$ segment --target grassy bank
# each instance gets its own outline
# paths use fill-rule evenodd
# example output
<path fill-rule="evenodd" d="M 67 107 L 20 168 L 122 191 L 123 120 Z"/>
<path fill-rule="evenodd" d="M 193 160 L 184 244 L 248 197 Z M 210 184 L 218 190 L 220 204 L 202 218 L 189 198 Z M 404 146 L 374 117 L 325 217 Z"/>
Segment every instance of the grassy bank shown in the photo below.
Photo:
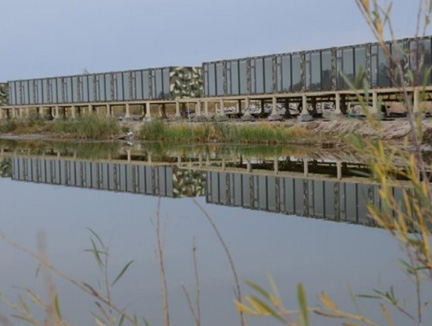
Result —
<path fill-rule="evenodd" d="M 296 142 L 310 141 L 313 136 L 309 131 L 302 127 L 297 126 L 277 125 L 268 123 L 248 124 L 216 123 L 216 122 L 197 124 L 177 123 L 175 124 L 167 123 L 161 120 L 156 120 L 142 125 L 138 136 L 144 140 L 175 142 L 224 142 L 274 144 L 280 144 Z"/>

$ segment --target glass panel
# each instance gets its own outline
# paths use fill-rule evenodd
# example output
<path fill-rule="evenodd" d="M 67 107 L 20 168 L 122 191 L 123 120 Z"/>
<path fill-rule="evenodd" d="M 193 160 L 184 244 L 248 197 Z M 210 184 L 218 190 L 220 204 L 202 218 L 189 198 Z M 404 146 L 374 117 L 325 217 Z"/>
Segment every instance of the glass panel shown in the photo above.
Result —
<path fill-rule="evenodd" d="M 366 68 L 367 70 L 366 63 L 366 50 L 365 46 L 360 46 L 362 47 L 356 47 L 355 50 L 355 74 L 356 78 L 359 78 L 359 80 L 363 80 L 366 76 Z M 362 82 L 359 86 L 359 88 L 363 86 Z"/>
<path fill-rule="evenodd" d="M 52 94 L 52 103 L 58 103 L 57 94 L 57 78 L 51 78 L 50 81 L 51 90 Z"/>
<path fill-rule="evenodd" d="M 204 90 L 204 94 L 205 96 L 209 96 L 209 85 L 208 76 L 208 66 L 209 65 L 205 64 L 203 66 L 203 72 Z"/>
<path fill-rule="evenodd" d="M 389 75 L 391 71 L 390 64 L 387 58 L 386 57 L 384 50 L 380 47 L 379 46 L 378 53 L 378 86 L 383 87 L 388 87 L 392 84 L 391 83 Z"/>
<path fill-rule="evenodd" d="M 373 87 L 378 85 L 378 66 L 377 57 L 378 49 L 378 45 L 372 45 L 371 50 L 371 67 L 370 72 L 371 70 L 370 82 Z"/>
<path fill-rule="evenodd" d="M 240 94 L 248 94 L 248 85 L 247 66 L 247 60 L 240 60 L 239 63 L 239 73 L 240 91 L 239 89 Z"/>
<path fill-rule="evenodd" d="M 238 61 L 232 61 L 231 64 L 231 94 L 234 95 L 238 95 L 239 93 L 239 66 Z"/>
<path fill-rule="evenodd" d="M 105 74 L 105 82 L 106 96 L 106 100 L 109 101 L 113 101 L 114 97 L 114 92 L 112 75 L 110 74 Z"/>
<path fill-rule="evenodd" d="M 216 94 L 216 77 L 215 64 L 209 64 L 208 67 L 208 82 L 209 96 L 215 96 Z"/>
<path fill-rule="evenodd" d="M 170 75 L 169 68 L 164 68 L 163 71 L 163 98 L 169 98 L 171 97 L 170 86 Z"/>
<path fill-rule="evenodd" d="M 264 92 L 264 74 L 263 59 L 261 58 L 257 59 L 255 59 L 255 93 L 259 94 Z"/>
<path fill-rule="evenodd" d="M 421 63 L 421 67 L 419 77 L 420 78 L 419 82 L 423 85 L 426 80 L 426 84 L 430 84 L 431 78 L 431 74 L 427 75 L 429 68 L 430 70 L 431 62 L 431 41 L 430 39 L 427 39 L 419 41 L 419 55 L 418 53 L 419 62 Z"/>
<path fill-rule="evenodd" d="M 95 102 L 96 100 L 96 84 L 95 75 L 90 75 L 88 76 L 89 90 L 89 102 Z"/>
<path fill-rule="evenodd" d="M 149 85 L 150 72 L 149 70 L 145 70 L 142 72 L 143 80 L 143 95 L 144 99 L 149 99 L 150 97 L 150 83 Z"/>
<path fill-rule="evenodd" d="M 75 103 L 79 102 L 78 93 L 78 77 L 72 77 L 72 101 Z"/>
<path fill-rule="evenodd" d="M 301 65 L 301 59 L 299 54 L 294 54 L 296 55 L 292 55 L 292 90 L 293 92 L 297 92 L 302 90 L 302 86 Z"/>
<path fill-rule="evenodd" d="M 29 93 L 29 102 L 30 104 L 34 104 L 36 103 L 35 99 L 34 84 L 34 80 L 30 80 L 29 83 L 29 89 L 28 87 Z"/>
<path fill-rule="evenodd" d="M 268 57 L 264 59 L 265 83 L 265 93 L 273 93 L 274 89 L 273 84 L 273 59 L 272 57 Z"/>
<path fill-rule="evenodd" d="M 353 48 L 345 48 L 347 49 L 343 49 L 343 73 L 345 77 L 346 78 L 352 82 L 354 81 L 354 61 Z M 344 84 L 344 88 L 349 88 L 345 81 L 344 80 L 343 86 Z"/>
<path fill-rule="evenodd" d="M 155 94 L 157 99 L 161 99 L 163 98 L 163 94 L 162 75 L 162 70 L 160 69 L 155 69 L 155 85 L 156 85 Z"/>
<path fill-rule="evenodd" d="M 134 79 L 135 95 L 135 99 L 139 100 L 143 99 L 143 84 L 142 75 L 142 71 L 136 71 L 134 74 Z"/>
<path fill-rule="evenodd" d="M 311 84 L 309 89 L 312 90 L 320 90 L 321 88 L 321 61 L 320 54 L 319 52 L 315 52 L 311 54 Z"/>
<path fill-rule="evenodd" d="M 24 92 L 25 96 L 24 101 L 25 99 L 25 104 L 29 104 L 31 103 L 30 90 L 30 86 L 29 88 L 30 83 L 29 81 L 25 81 L 24 84 Z"/>
<path fill-rule="evenodd" d="M 398 42 L 396 45 L 392 43 L 391 50 L 393 63 L 392 72 L 394 77 L 398 84 L 399 86 L 400 84 L 400 75 L 397 63 L 399 62 L 400 66 L 401 66 L 403 71 L 402 78 L 405 78 L 405 54 L 404 42 Z"/>
<path fill-rule="evenodd" d="M 123 99 L 126 100 L 130 100 L 131 98 L 131 90 L 130 86 L 131 76 L 131 72 L 124 72 L 122 73 L 123 91 Z"/>
<path fill-rule="evenodd" d="M 224 80 L 223 67 L 223 63 L 217 63 L 216 66 L 216 87 L 217 85 L 216 91 L 216 95 L 225 95 L 224 88 Z"/>
<path fill-rule="evenodd" d="M 82 101 L 85 102 L 89 102 L 89 90 L 90 86 L 89 85 L 88 76 L 86 75 L 87 76 L 82 76 Z"/>
<path fill-rule="evenodd" d="M 98 82 L 97 80 L 98 90 L 98 100 L 101 101 L 106 101 L 106 96 L 105 77 L 103 74 L 99 74 L 98 76 L 97 74 Z"/>
<path fill-rule="evenodd" d="M 332 81 L 332 52 L 331 50 L 321 51 L 321 76 L 322 80 L 321 81 L 321 85 L 323 90 L 329 90 L 333 88 Z"/>
<path fill-rule="evenodd" d="M 115 82 L 116 88 L 114 101 L 123 101 L 124 99 L 123 79 L 123 74 L 121 73 L 115 73 L 114 78 L 115 76 Z"/>
<path fill-rule="evenodd" d="M 291 66 L 290 55 L 285 55 L 281 57 L 282 73 L 282 86 L 281 91 L 286 92 L 290 92 L 291 90 Z"/>

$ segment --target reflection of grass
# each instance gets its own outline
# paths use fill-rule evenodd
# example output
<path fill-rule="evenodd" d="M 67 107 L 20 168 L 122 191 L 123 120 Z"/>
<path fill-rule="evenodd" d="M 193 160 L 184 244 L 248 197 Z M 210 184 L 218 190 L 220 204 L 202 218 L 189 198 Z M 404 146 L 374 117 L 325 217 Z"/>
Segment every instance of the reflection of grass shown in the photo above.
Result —
<path fill-rule="evenodd" d="M 304 143 L 309 142 L 313 142 L 318 139 L 303 127 L 282 125 L 282 124 L 277 125 L 268 123 L 250 124 L 213 123 L 197 124 L 188 124 L 178 123 L 172 124 L 164 122 L 160 120 L 155 120 L 143 125 L 140 132 L 140 137 L 145 140 L 167 141 L 174 142 L 212 142 L 249 143 L 282 144 L 300 142 Z"/>

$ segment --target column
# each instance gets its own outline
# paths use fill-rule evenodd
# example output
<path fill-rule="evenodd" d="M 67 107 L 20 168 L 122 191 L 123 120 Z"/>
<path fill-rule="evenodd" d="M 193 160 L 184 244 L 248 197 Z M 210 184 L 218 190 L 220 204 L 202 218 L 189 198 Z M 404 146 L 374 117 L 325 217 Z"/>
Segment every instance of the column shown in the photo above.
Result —
<path fill-rule="evenodd" d="M 75 119 L 76 117 L 76 107 L 77 106 L 73 105 L 71 107 L 71 115 L 72 119 Z"/>
<path fill-rule="evenodd" d="M 224 100 L 221 98 L 219 102 L 220 106 L 220 110 L 216 117 L 218 121 L 219 120 L 227 120 L 228 118 L 225 113 Z"/>
<path fill-rule="evenodd" d="M 151 104 L 152 103 L 148 102 L 146 104 L 146 114 L 145 118 L 150 119 L 151 119 Z"/>
<path fill-rule="evenodd" d="M 126 103 L 125 106 L 125 117 L 126 119 L 130 118 L 130 108 L 129 103 Z"/>
<path fill-rule="evenodd" d="M 242 118 L 242 120 L 248 121 L 253 120 L 253 117 L 251 113 L 250 102 L 250 98 L 248 97 L 246 97 L 245 102 L 245 109 Z"/>
<path fill-rule="evenodd" d="M 308 175 L 308 160 L 306 157 L 303 161 L 304 171 L 304 176 L 307 177 Z"/>
<path fill-rule="evenodd" d="M 89 104 L 88 107 L 88 114 L 92 114 L 92 112 L 93 108 L 91 104 Z"/>
<path fill-rule="evenodd" d="M 273 96 L 272 99 L 272 109 L 271 113 L 269 117 L 269 120 L 279 120 L 280 118 L 280 116 L 277 110 L 277 100 L 276 96 Z"/>
<path fill-rule="evenodd" d="M 59 106 L 55 106 L 54 111 L 54 119 L 59 119 L 60 117 Z"/>
<path fill-rule="evenodd" d="M 199 154 L 198 159 L 198 164 L 199 168 L 202 168 L 203 164 L 202 156 L 203 155 Z"/>
<path fill-rule="evenodd" d="M 339 93 L 336 93 L 335 96 L 335 114 L 338 115 L 342 114 L 341 107 L 341 98 Z"/>
<path fill-rule="evenodd" d="M 201 101 L 197 101 L 196 103 L 195 112 L 195 116 L 197 117 L 201 117 Z"/>
<path fill-rule="evenodd" d="M 207 118 L 209 116 L 208 107 L 208 101 L 204 101 L 204 113 Z"/>
<path fill-rule="evenodd" d="M 252 166 L 250 161 L 249 158 L 246 162 L 246 166 L 247 172 L 252 172 Z"/>
<path fill-rule="evenodd" d="M 302 97 L 302 112 L 299 114 L 303 115 L 307 115 L 309 114 L 308 107 L 307 97 L 308 96 L 304 95 Z"/>
<path fill-rule="evenodd" d="M 180 104 L 180 102 L 178 101 L 175 102 L 176 108 L 175 118 L 180 119 L 181 119 L 181 115 Z"/>
<path fill-rule="evenodd" d="M 25 115 L 28 120 L 30 117 L 30 112 L 28 107 L 26 107 L 25 110 Z"/>
<path fill-rule="evenodd" d="M 226 170 L 226 159 L 224 158 L 222 158 L 222 170 Z"/>
<path fill-rule="evenodd" d="M 130 162 L 132 161 L 131 156 L 131 150 L 129 149 L 126 150 L 127 154 L 127 161 Z"/>
<path fill-rule="evenodd" d="M 342 163 L 341 161 L 337 161 L 336 163 L 337 173 L 337 179 L 340 180 L 342 179 Z"/>
<path fill-rule="evenodd" d="M 44 118 L 44 114 L 43 107 L 38 107 L 37 110 L 37 114 L 40 119 L 43 119 Z"/>
<path fill-rule="evenodd" d="M 274 160 L 274 173 L 277 174 L 278 174 L 279 170 L 279 164 L 278 157 L 275 157 Z"/>

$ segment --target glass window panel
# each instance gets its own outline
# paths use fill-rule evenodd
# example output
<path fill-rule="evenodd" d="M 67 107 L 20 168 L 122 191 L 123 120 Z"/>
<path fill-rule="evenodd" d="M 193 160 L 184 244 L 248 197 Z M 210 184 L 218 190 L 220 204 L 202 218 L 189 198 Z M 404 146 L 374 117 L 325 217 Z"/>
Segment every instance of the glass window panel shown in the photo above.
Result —
<path fill-rule="evenodd" d="M 170 86 L 170 73 L 169 68 L 164 68 L 163 71 L 163 97 L 165 98 L 169 98 L 171 97 Z"/>
<path fill-rule="evenodd" d="M 395 78 L 398 82 L 399 85 L 400 83 L 400 74 L 397 65 L 398 62 L 402 68 L 403 72 L 402 78 L 404 78 L 405 74 L 405 61 L 406 63 L 405 57 L 405 53 L 404 42 L 399 42 L 396 44 L 392 44 L 391 49 L 392 58 L 394 65 L 392 69 L 392 72 Z"/>
<path fill-rule="evenodd" d="M 43 81 L 40 79 L 36 81 L 37 85 L 38 100 L 38 104 L 42 104 L 43 102 Z"/>
<path fill-rule="evenodd" d="M 42 81 L 43 87 L 43 102 L 44 104 L 48 104 L 51 103 L 51 98 L 49 88 L 49 84 L 47 79 L 43 79 Z M 18 101 L 19 99 L 19 92 L 18 94 Z M 18 87 L 19 89 L 19 84 Z"/>
<path fill-rule="evenodd" d="M 214 96 L 217 94 L 216 91 L 216 71 L 215 64 L 209 64 L 208 67 L 208 82 L 209 94 L 210 96 Z"/>
<path fill-rule="evenodd" d="M 248 85 L 247 66 L 247 60 L 240 60 L 239 63 L 239 70 L 240 94 L 248 94 Z"/>
<path fill-rule="evenodd" d="M 216 95 L 225 95 L 224 88 L 224 75 L 223 71 L 224 67 L 223 68 L 223 63 L 217 63 L 216 66 L 216 87 L 217 85 L 216 91 Z"/>
<path fill-rule="evenodd" d="M 273 85 L 273 58 L 271 57 L 267 57 L 264 59 L 265 85 L 265 93 L 273 93 L 274 90 Z"/>
<path fill-rule="evenodd" d="M 378 86 L 383 87 L 389 87 L 391 84 L 389 74 L 391 72 L 390 68 L 390 64 L 385 54 L 384 50 L 380 47 L 379 46 L 378 53 Z"/>
<path fill-rule="evenodd" d="M 74 76 L 73 78 L 72 76 L 72 101 L 75 103 L 79 102 L 78 93 L 78 77 Z"/>
<path fill-rule="evenodd" d="M 329 90 L 333 88 L 332 81 L 332 51 L 330 50 L 326 50 L 321 52 L 321 64 L 322 62 L 321 71 L 321 76 L 322 80 L 321 81 L 322 89 L 325 90 Z"/>
<path fill-rule="evenodd" d="M 377 59 L 378 45 L 372 45 L 371 50 L 371 61 L 370 72 L 371 70 L 370 82 L 373 87 L 378 85 L 378 61 Z"/>
<path fill-rule="evenodd" d="M 296 55 L 292 55 L 292 91 L 297 92 L 302 90 L 302 86 L 301 65 L 301 58 L 299 54 L 294 54 Z"/>
<path fill-rule="evenodd" d="M 204 90 L 204 94 L 205 96 L 209 96 L 209 90 L 208 69 L 208 65 L 206 64 L 204 65 L 203 66 L 203 72 Z"/>
<path fill-rule="evenodd" d="M 34 80 L 30 80 L 29 83 L 29 89 L 28 87 L 29 93 L 29 102 L 30 104 L 34 104 L 36 103 L 35 99 L 34 84 Z"/>
<path fill-rule="evenodd" d="M 97 74 L 98 82 L 97 80 L 98 90 L 98 96 L 99 96 L 98 100 L 101 101 L 106 101 L 106 92 L 105 75 L 103 74 L 99 74 L 98 76 Z"/>
<path fill-rule="evenodd" d="M 431 62 L 431 40 L 429 39 L 425 39 L 420 41 L 419 42 L 419 48 L 418 59 L 421 65 L 421 67 L 419 77 L 420 78 L 419 83 L 422 84 L 427 80 L 427 84 L 430 84 L 431 78 L 430 74 L 428 75 L 427 75 L 429 68 L 430 70 Z"/>
<path fill-rule="evenodd" d="M 149 81 L 150 77 L 150 71 L 148 70 L 144 70 L 142 74 L 143 78 L 143 95 L 144 99 L 149 99 L 150 97 L 150 85 Z"/>
<path fill-rule="evenodd" d="M 131 72 L 124 72 L 122 73 L 123 91 L 123 100 L 130 100 L 131 98 L 131 90 L 130 86 L 131 76 Z"/>
<path fill-rule="evenodd" d="M 367 70 L 366 63 L 366 49 L 365 45 L 360 47 L 356 47 L 355 50 L 355 74 L 356 78 L 359 78 L 359 80 L 363 80 L 363 79 L 366 75 L 366 68 Z M 360 84 L 359 87 L 362 87 L 362 84 Z"/>
<path fill-rule="evenodd" d="M 156 90 L 156 98 L 161 99 L 162 99 L 164 94 L 163 93 L 162 75 L 162 70 L 160 69 L 156 69 L 155 72 L 156 76 L 155 80 Z"/>
<path fill-rule="evenodd" d="M 321 88 L 321 63 L 320 52 L 315 52 L 311 54 L 311 80 L 310 90 L 320 90 Z"/>
<path fill-rule="evenodd" d="M 95 75 L 90 75 L 88 76 L 89 90 L 89 102 L 95 102 L 96 100 L 96 84 Z"/>
<path fill-rule="evenodd" d="M 239 66 L 238 61 L 232 61 L 231 64 L 231 94 L 234 95 L 238 95 L 239 93 Z"/>
<path fill-rule="evenodd" d="M 354 81 L 354 61 L 353 48 L 347 48 L 343 50 L 343 73 L 345 77 L 346 78 L 352 82 Z M 344 80 L 344 88 L 348 88 L 348 86 Z"/>
<path fill-rule="evenodd" d="M 142 71 L 136 71 L 134 74 L 135 95 L 135 99 L 139 100 L 143 99 L 143 82 Z"/>
<path fill-rule="evenodd" d="M 121 73 L 115 73 L 114 77 L 115 79 L 116 90 L 115 95 L 114 101 L 123 101 L 124 99 L 123 79 L 123 74 Z"/>
<path fill-rule="evenodd" d="M 113 82 L 112 74 L 105 74 L 105 82 L 106 96 L 106 100 L 109 101 L 113 101 L 114 97 L 113 94 L 114 96 Z"/>
<path fill-rule="evenodd" d="M 263 59 L 261 58 L 257 59 L 255 59 L 255 93 L 263 93 L 264 91 L 264 72 Z"/>
<path fill-rule="evenodd" d="M 89 85 L 88 76 L 82 76 L 82 101 L 84 102 L 88 102 L 89 100 L 89 90 L 90 86 Z"/>
<path fill-rule="evenodd" d="M 289 55 L 284 55 L 282 58 L 281 62 L 282 66 L 282 91 L 285 92 L 290 92 L 291 90 L 291 59 L 290 61 L 291 56 Z"/>

